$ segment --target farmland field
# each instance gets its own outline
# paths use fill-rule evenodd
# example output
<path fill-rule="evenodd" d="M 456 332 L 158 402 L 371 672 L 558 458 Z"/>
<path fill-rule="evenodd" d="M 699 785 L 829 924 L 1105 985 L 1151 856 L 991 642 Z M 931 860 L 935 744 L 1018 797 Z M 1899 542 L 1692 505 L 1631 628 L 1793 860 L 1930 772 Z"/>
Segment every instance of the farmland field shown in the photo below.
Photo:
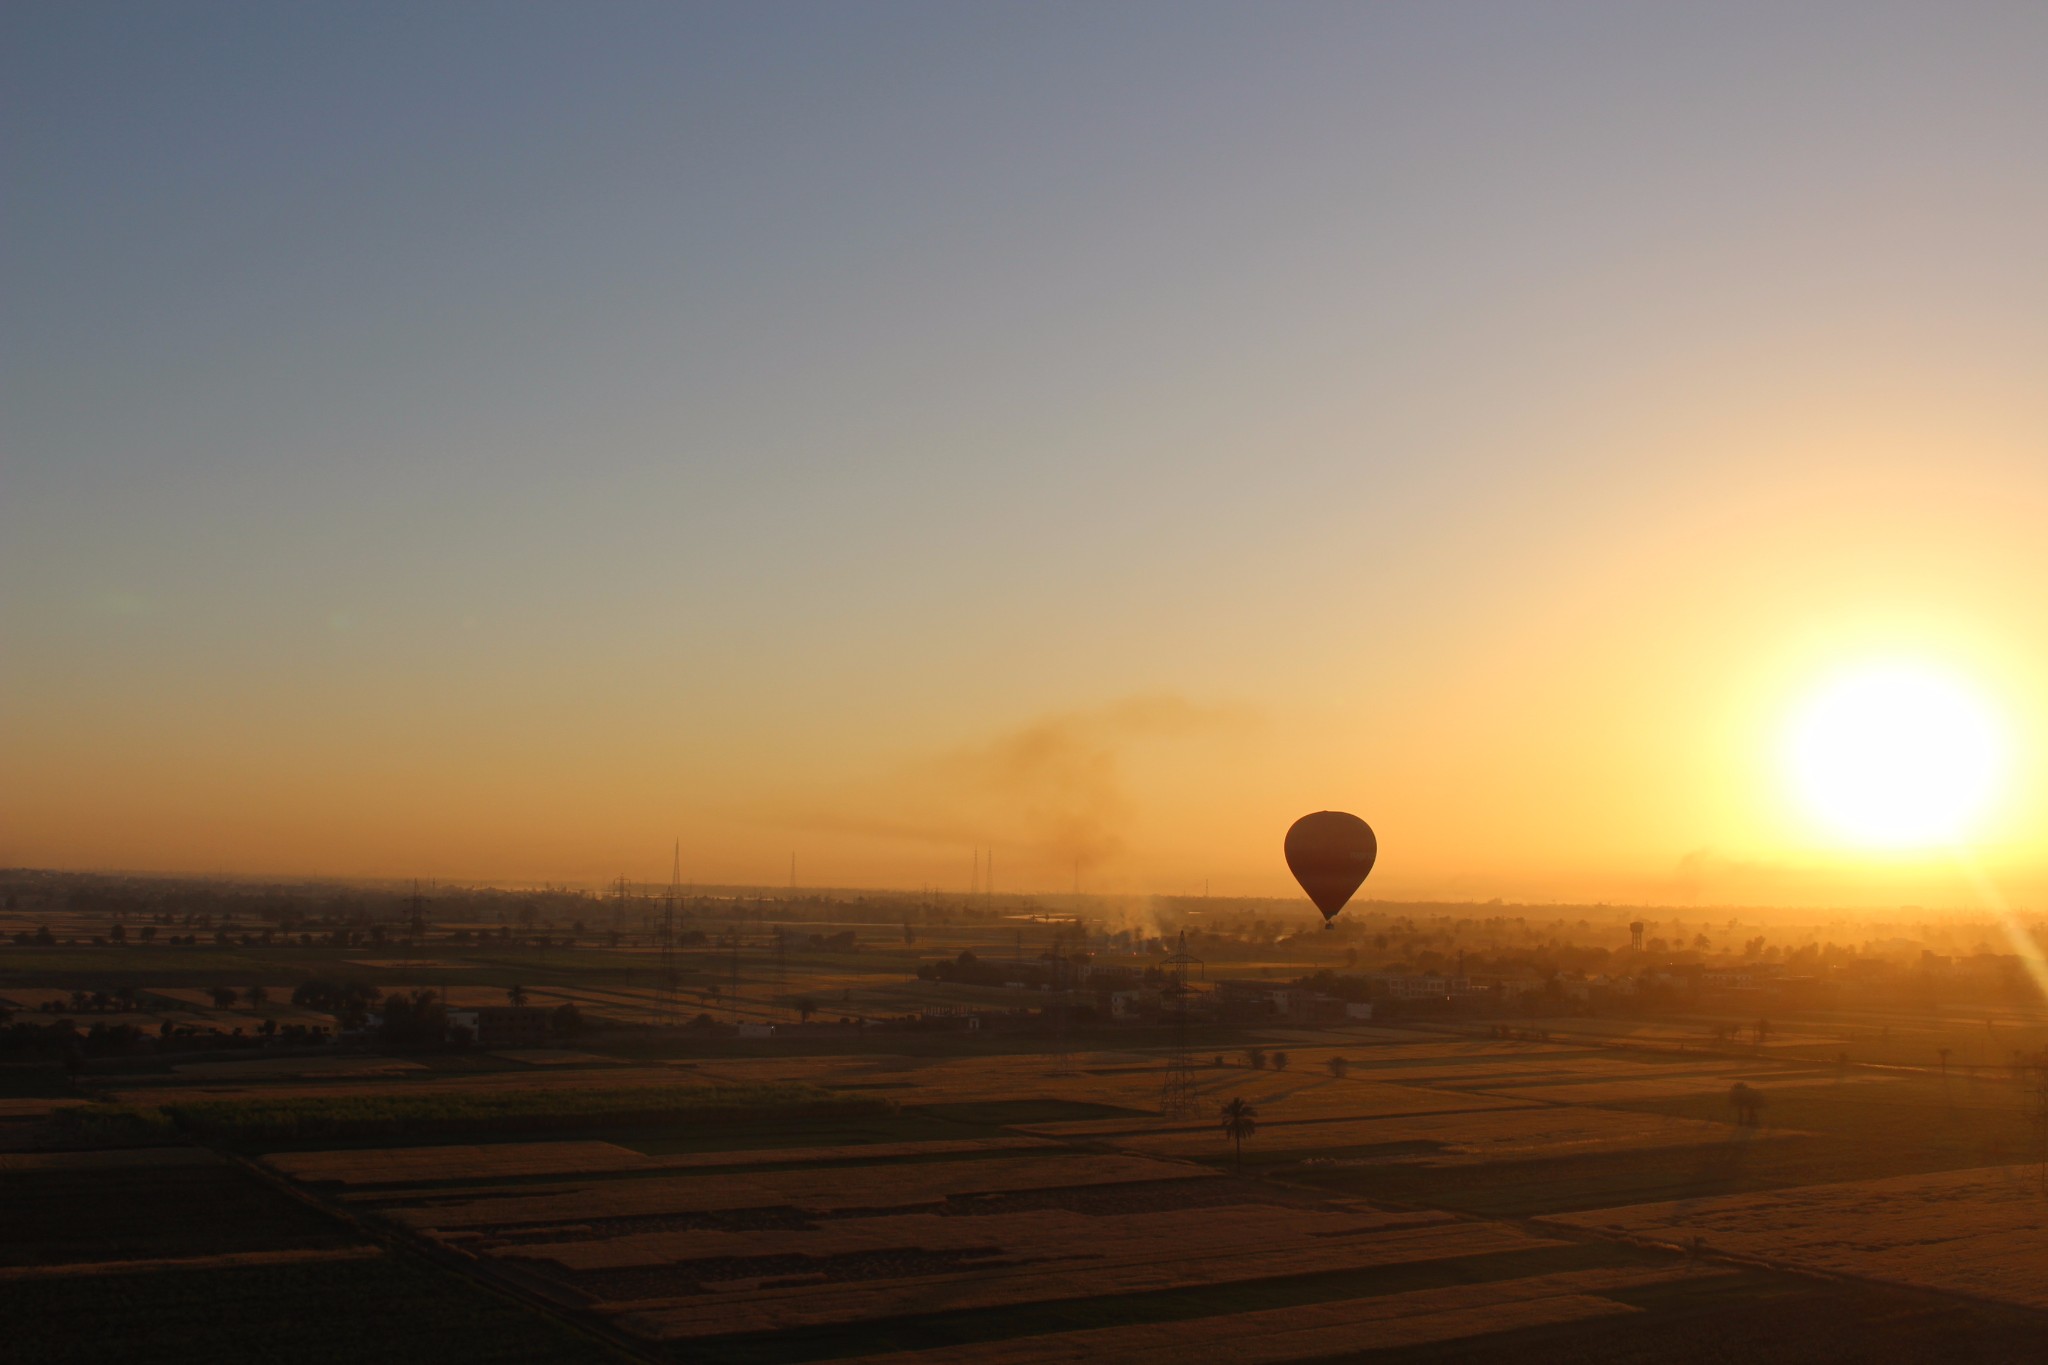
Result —
<path fill-rule="evenodd" d="M 15 1236 L 0 1240 L 0 1300 L 38 1318 L 29 1358 L 219 1360 L 260 1349 L 282 1358 L 504 1363 L 617 1359 L 740 1365 L 862 1360 L 907 1365 L 1253 1362 L 1869 1360 L 1908 1342 L 1914 1359 L 2023 1360 L 2048 1326 L 2042 1211 L 2022 1088 L 1992 1049 L 2033 1037 L 2032 1016 L 1817 1011 L 1731 1041 L 1742 1019 L 1572 1018 L 1533 1029 L 1422 1019 L 1352 1024 L 1210 1019 L 1189 1027 L 1183 1068 L 1165 1019 L 1073 1018 L 1043 990 L 917 978 L 919 960 L 1004 951 L 1016 931 L 962 928 L 939 947 L 874 936 L 857 952 L 782 952 L 749 925 L 740 962 L 708 945 L 679 956 L 674 1000 L 651 983 L 648 946 L 540 951 L 472 942 L 414 954 L 235 945 L 173 953 L 64 945 L 17 958 L 1 996 L 74 1030 L 137 1023 L 165 1042 L 0 1068 L 0 1194 Z M 357 1030 L 273 1041 L 264 1023 L 341 1017 L 287 1002 L 299 980 L 442 992 L 457 1010 L 525 1001 L 550 1020 L 573 1003 L 578 1030 L 422 1047 Z M 132 996 L 81 991 L 69 975 L 96 951 L 122 962 Z M 1234 1100 L 1256 1121 L 1234 1142 L 1220 1120 Z M 1949 1050 L 1920 1067 L 1880 1060 L 1916 1048 Z M 231 1348 L 209 1326 L 227 1316 L 246 1326 Z"/>
<path fill-rule="evenodd" d="M 1265 1154 L 1332 1153 L 1395 1147 L 1405 1153 L 1396 1159 L 1434 1165 L 1479 1165 L 1541 1156 L 1552 1157 L 1659 1148 L 1689 1148 L 1765 1142 L 1785 1134 L 1754 1134 L 1714 1122 L 1578 1107 L 1500 1109 L 1476 1105 L 1471 1112 L 1431 1113 L 1349 1121 L 1286 1122 L 1259 1129 L 1257 1149 Z M 1215 1133 L 1199 1130 L 1111 1138 L 1117 1146 L 1158 1155 L 1222 1157 Z"/>
<path fill-rule="evenodd" d="M 92 1365 L 112 1359 L 148 1361 L 155 1365 L 217 1365 L 221 1360 L 288 1359 L 313 1365 L 359 1365 L 366 1360 L 425 1364 L 457 1361 L 469 1365 L 593 1365 L 630 1359 L 590 1338 L 412 1258 L 378 1257 L 340 1262 L 256 1265 L 97 1275 L 34 1281 L 0 1279 L 0 1313 L 10 1325 L 7 1348 L 17 1359 L 49 1365 Z"/>
<path fill-rule="evenodd" d="M 459 1360 L 484 1365 L 617 1360 L 601 1345 L 405 1254 L 392 1254 L 349 1224 L 281 1192 L 231 1161 L 199 1148 L 0 1153 L 0 1207 L 6 1210 L 6 1237 L 0 1237 L 0 1315 L 8 1324 L 0 1358 L 70 1365 L 120 1358 L 194 1365 L 271 1353 L 337 1365 L 370 1357 L 396 1361 Z"/>
<path fill-rule="evenodd" d="M 2048 1310 L 2048 1280 L 2039 1272 L 2048 1249 L 2048 1201 L 2039 1167 L 2001 1166 L 1903 1177 L 1803 1186 L 1757 1194 L 1609 1209 L 1562 1216 L 1553 1221 L 1569 1226 L 1681 1245 L 1696 1239 L 1718 1251 L 1806 1269 L 1960 1293 Z"/>

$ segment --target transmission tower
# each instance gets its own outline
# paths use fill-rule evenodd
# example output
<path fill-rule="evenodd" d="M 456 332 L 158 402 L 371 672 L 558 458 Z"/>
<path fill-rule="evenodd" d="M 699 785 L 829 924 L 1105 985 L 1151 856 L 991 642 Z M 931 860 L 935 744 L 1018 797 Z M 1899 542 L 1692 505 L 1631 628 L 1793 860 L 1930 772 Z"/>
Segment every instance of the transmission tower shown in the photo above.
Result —
<path fill-rule="evenodd" d="M 626 921 L 628 897 L 628 883 L 624 875 L 620 875 L 615 881 L 612 887 L 613 899 L 613 925 L 616 930 Z"/>
<path fill-rule="evenodd" d="M 419 881 L 414 879 L 412 892 L 406 903 L 408 907 L 407 930 L 400 937 L 400 947 L 408 978 L 411 974 L 413 952 L 423 938 L 425 930 L 424 901 L 419 890 Z"/>
<path fill-rule="evenodd" d="M 678 839 L 673 850 L 671 879 L 665 897 L 659 937 L 660 956 L 657 989 L 657 1022 L 665 1026 L 676 1023 L 679 974 L 675 958 L 675 918 L 680 885 L 680 855 Z"/>
<path fill-rule="evenodd" d="M 1166 964 L 1170 972 L 1168 988 L 1173 997 L 1172 1041 L 1166 1077 L 1161 1096 L 1161 1114 L 1168 1118 L 1183 1118 L 1193 1114 L 1197 1106 L 1189 1041 L 1187 969 L 1191 966 L 1202 967 L 1205 976 L 1205 964 L 1187 952 L 1185 929 L 1179 934 L 1176 951 L 1168 957 Z"/>
<path fill-rule="evenodd" d="M 1055 921 L 1051 956 L 1052 978 L 1053 1040 L 1052 1054 L 1053 1074 L 1063 1075 L 1071 1073 L 1072 1061 L 1067 1035 L 1068 1014 L 1068 997 L 1067 962 L 1062 950 L 1062 927 Z"/>
<path fill-rule="evenodd" d="M 739 927 L 736 921 L 730 932 L 730 998 L 734 1026 L 738 1026 L 740 1022 L 740 950 L 741 944 Z"/>

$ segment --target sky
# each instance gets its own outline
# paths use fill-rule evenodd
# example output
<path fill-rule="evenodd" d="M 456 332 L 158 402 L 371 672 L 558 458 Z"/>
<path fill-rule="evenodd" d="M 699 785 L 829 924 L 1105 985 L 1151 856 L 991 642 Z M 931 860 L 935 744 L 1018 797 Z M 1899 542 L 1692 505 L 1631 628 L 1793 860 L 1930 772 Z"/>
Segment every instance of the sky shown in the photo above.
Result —
<path fill-rule="evenodd" d="M 984 849 L 998 890 L 1283 895 L 1282 833 L 1304 811 L 1350 809 L 1379 831 L 1378 896 L 1887 905 L 2048 896 L 2048 602 L 2048 9 L 2036 4 L 490 4 L 9 4 L 0 19 L 0 864 L 75 868 L 575 882 L 667 877 L 674 843 L 691 880 L 821 885 L 965 889 Z M 1786 725 L 1817 687 L 1868 659 L 1914 660 L 1963 681 L 2004 737 L 2002 783 L 1960 847 L 1868 851 L 1831 839 L 1785 780 Z"/>

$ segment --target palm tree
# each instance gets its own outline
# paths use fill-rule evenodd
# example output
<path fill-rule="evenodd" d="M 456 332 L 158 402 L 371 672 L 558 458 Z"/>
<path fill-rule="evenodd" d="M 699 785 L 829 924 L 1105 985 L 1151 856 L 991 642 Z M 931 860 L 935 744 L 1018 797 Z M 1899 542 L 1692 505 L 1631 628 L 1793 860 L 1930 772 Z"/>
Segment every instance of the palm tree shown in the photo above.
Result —
<path fill-rule="evenodd" d="M 1221 1107 L 1222 1130 L 1227 1138 L 1234 1142 L 1236 1150 L 1236 1168 L 1241 1174 L 1242 1158 L 1242 1141 L 1255 1134 L 1257 1125 L 1257 1109 L 1240 1097 L 1235 1097 Z"/>
<path fill-rule="evenodd" d="M 517 1007 L 525 1005 L 528 998 L 528 991 L 523 985 L 514 983 L 507 988 L 506 993 L 508 1001 L 512 1006 Z"/>

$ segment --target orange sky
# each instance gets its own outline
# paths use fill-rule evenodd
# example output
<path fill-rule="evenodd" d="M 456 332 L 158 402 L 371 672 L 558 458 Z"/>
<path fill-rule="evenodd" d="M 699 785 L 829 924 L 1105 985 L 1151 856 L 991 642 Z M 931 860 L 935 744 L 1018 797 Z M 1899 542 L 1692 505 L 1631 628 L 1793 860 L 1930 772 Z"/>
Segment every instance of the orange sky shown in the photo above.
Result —
<path fill-rule="evenodd" d="M 4 171 L 27 205 L 6 262 L 9 393 L 0 444 L 0 862 L 40 866 L 571 881 L 665 877 L 672 838 L 703 881 L 825 884 L 965 887 L 976 847 L 992 849 L 999 888 L 1093 890 L 1283 894 L 1280 835 L 1305 810 L 1351 808 L 1381 834 L 1371 895 L 1964 905 L 1954 853 L 1850 853 L 1793 803 L 1781 770 L 1786 718 L 1825 680 L 1869 657 L 1921 659 L 1969 681 L 2010 737 L 2009 782 L 1963 852 L 2021 905 L 2048 899 L 2040 773 L 2048 678 L 2039 589 L 2048 572 L 2048 178 L 2043 14 L 1987 8 L 1967 27 L 1920 8 L 1814 5 L 1655 15 L 1619 9 L 950 14 L 905 31 L 887 13 L 512 15 L 478 33 L 473 12 L 280 14 L 95 27 L 53 11 L 11 21 L 20 95 Z"/>

